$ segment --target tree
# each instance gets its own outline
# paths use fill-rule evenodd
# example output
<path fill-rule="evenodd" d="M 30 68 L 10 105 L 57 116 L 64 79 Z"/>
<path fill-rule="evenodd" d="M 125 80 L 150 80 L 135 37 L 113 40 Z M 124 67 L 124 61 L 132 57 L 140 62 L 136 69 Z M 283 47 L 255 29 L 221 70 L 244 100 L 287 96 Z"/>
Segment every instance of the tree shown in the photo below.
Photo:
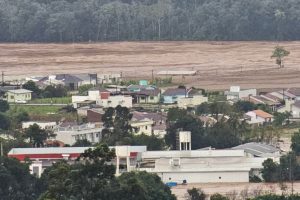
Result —
<path fill-rule="evenodd" d="M 193 188 L 192 189 L 188 189 L 189 200 L 204 200 L 206 199 L 206 195 L 201 189 Z"/>
<path fill-rule="evenodd" d="M 88 147 L 92 146 L 91 142 L 90 142 L 86 139 L 81 139 L 83 140 L 78 140 L 71 146 L 74 147 Z"/>
<path fill-rule="evenodd" d="M 286 111 L 287 112 L 282 113 L 276 112 L 272 115 L 274 115 L 274 119 L 273 124 L 277 126 L 281 126 L 285 124 L 285 123 L 289 123 L 288 121 L 291 116 L 291 113 Z"/>
<path fill-rule="evenodd" d="M 29 138 L 30 142 L 31 143 L 33 147 L 42 147 L 44 146 L 44 142 L 49 138 L 53 136 L 54 136 L 52 132 L 48 130 L 41 129 L 37 124 L 32 124 L 34 125 L 30 125 L 28 129 L 25 130 L 25 137 Z"/>
<path fill-rule="evenodd" d="M 211 195 L 210 200 L 229 200 L 229 198 L 218 193 L 214 193 L 216 194 Z"/>
<path fill-rule="evenodd" d="M 235 105 L 233 105 L 237 111 L 241 111 L 247 113 L 245 112 L 251 111 L 256 109 L 256 105 L 254 103 L 247 101 L 239 101 L 235 103 L 233 104 Z"/>
<path fill-rule="evenodd" d="M 0 112 L 5 112 L 9 110 L 9 105 L 7 101 L 0 99 Z"/>
<path fill-rule="evenodd" d="M 5 115 L 1 113 L 0 114 L 0 131 L 1 129 L 4 130 L 8 130 L 10 126 L 10 122 L 9 118 Z"/>
<path fill-rule="evenodd" d="M 79 86 L 78 90 L 79 94 L 83 95 L 87 95 L 88 91 L 95 86 L 91 85 L 93 84 L 89 84 L 85 85 Z"/>
<path fill-rule="evenodd" d="M 67 90 L 64 86 L 60 85 L 59 85 L 55 87 L 51 85 L 50 85 L 46 87 L 42 93 L 42 96 L 45 98 L 62 97 L 68 96 L 67 95 Z"/>
<path fill-rule="evenodd" d="M 149 136 L 144 134 L 139 135 L 133 136 L 131 145 L 143 145 L 147 146 L 147 150 L 163 150 L 165 147 L 165 143 L 163 139 L 156 137 L 158 136 L 153 135 Z"/>
<path fill-rule="evenodd" d="M 292 144 L 291 142 L 291 148 L 293 151 L 294 153 L 295 151 L 296 155 L 300 155 L 300 130 L 299 128 L 298 132 L 295 132 L 292 137 L 291 140 Z"/>
<path fill-rule="evenodd" d="M 263 179 L 267 182 L 275 182 L 279 180 L 280 180 L 279 167 L 280 166 L 271 159 L 269 158 L 263 162 L 263 169 L 261 171 Z"/>
<path fill-rule="evenodd" d="M 29 168 L 28 164 L 21 164 L 18 160 L 6 157 L 0 157 L 0 195 L 2 200 L 37 200 L 41 192 L 41 188 L 38 179 L 29 173 Z"/>
<path fill-rule="evenodd" d="M 132 133 L 132 128 L 129 122 L 131 120 L 132 116 L 129 109 L 125 107 L 119 106 L 115 107 L 117 108 L 108 108 L 104 115 L 103 114 L 102 120 L 104 124 L 103 137 L 103 141 L 109 144 L 109 145 L 124 144 L 129 144 L 131 139 Z"/>
<path fill-rule="evenodd" d="M 124 173 L 117 179 L 120 185 L 121 190 L 120 194 L 122 195 L 120 199 L 128 200 L 126 199 L 135 200 L 149 199 L 162 200 L 176 200 L 176 198 L 171 192 L 170 188 L 163 183 L 158 175 L 149 173 L 148 173 L 144 171 L 142 172 L 136 172 Z"/>
<path fill-rule="evenodd" d="M 41 92 L 41 91 L 35 83 L 36 82 L 29 80 L 31 81 L 29 81 L 24 84 L 23 84 L 22 88 L 32 91 L 36 96 L 39 96 Z"/>
<path fill-rule="evenodd" d="M 284 58 L 285 57 L 289 55 L 290 53 L 290 52 L 286 50 L 282 47 L 278 46 L 276 46 L 271 57 L 272 58 L 276 58 L 276 64 L 279 65 L 280 68 L 283 68 L 284 66 L 283 62 Z"/>

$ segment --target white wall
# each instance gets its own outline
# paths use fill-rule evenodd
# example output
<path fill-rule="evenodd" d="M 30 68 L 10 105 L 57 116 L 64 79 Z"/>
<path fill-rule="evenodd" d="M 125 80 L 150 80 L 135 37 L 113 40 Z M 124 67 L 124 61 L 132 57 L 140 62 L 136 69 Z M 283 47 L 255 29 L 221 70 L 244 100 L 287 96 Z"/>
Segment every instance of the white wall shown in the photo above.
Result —
<path fill-rule="evenodd" d="M 203 97 L 205 96 L 197 95 L 199 96 L 194 96 L 191 98 L 179 98 L 177 102 L 179 108 L 187 108 L 189 106 L 196 106 L 208 101 L 208 97 Z"/>
<path fill-rule="evenodd" d="M 185 180 L 189 183 L 207 183 L 228 182 L 249 182 L 249 172 L 245 171 L 239 172 L 234 171 L 232 172 L 173 172 L 157 173 L 161 178 L 163 182 L 175 182 L 182 183 L 184 179 Z"/>
<path fill-rule="evenodd" d="M 101 100 L 97 102 L 100 106 L 107 107 L 117 107 L 119 105 L 123 107 L 131 108 L 132 106 L 132 97 L 130 96 L 124 96 L 121 95 L 117 96 L 111 96 L 107 99 L 101 99 Z"/>
<path fill-rule="evenodd" d="M 88 91 L 89 100 L 91 100 L 96 101 L 100 99 L 100 91 L 98 90 L 94 91 Z"/>
<path fill-rule="evenodd" d="M 49 128 L 53 128 L 57 125 L 56 122 L 38 122 L 31 121 L 27 122 L 22 122 L 22 129 L 30 128 L 28 127 L 34 124 L 37 124 L 40 128 L 44 129 Z"/>

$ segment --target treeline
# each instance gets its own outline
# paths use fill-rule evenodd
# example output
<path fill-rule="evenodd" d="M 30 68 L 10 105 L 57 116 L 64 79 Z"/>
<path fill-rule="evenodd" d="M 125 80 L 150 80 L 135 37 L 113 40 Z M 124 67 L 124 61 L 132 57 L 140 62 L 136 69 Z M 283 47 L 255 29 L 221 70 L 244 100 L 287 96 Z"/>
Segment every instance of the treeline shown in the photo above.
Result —
<path fill-rule="evenodd" d="M 141 40 L 300 40 L 300 32 L 300 5 L 298 0 L 207 0 L 84 0 L 0 0 L 0 42 L 65 42 L 108 41 Z"/>

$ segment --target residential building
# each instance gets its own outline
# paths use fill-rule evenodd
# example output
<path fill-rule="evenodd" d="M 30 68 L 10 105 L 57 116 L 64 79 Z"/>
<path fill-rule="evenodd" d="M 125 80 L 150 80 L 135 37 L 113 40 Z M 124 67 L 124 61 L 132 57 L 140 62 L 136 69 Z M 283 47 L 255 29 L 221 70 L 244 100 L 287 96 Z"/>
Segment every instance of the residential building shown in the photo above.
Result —
<path fill-rule="evenodd" d="M 102 134 L 103 127 L 102 125 L 90 123 L 86 123 L 88 124 L 76 125 L 61 125 L 54 130 L 54 134 L 56 135 L 53 139 L 60 141 L 66 144 L 70 145 L 74 144 L 77 140 L 81 140 L 86 139 L 93 144 L 100 142 L 102 137 L 101 132 Z"/>
<path fill-rule="evenodd" d="M 97 74 L 86 74 L 82 73 L 84 74 L 62 74 L 50 75 L 42 78 L 38 77 L 33 77 L 27 78 L 28 80 L 30 79 L 34 81 L 36 81 L 36 83 L 42 83 L 46 85 L 62 85 L 71 89 L 72 90 L 77 90 L 80 86 L 89 84 L 96 85 L 98 82 Z"/>
<path fill-rule="evenodd" d="M 54 129 L 57 125 L 57 123 L 55 122 L 50 122 L 34 121 L 28 121 L 26 122 L 22 122 L 22 129 L 26 129 L 35 124 L 39 126 L 42 129 Z"/>
<path fill-rule="evenodd" d="M 102 84 L 113 84 L 118 83 L 122 81 L 122 76 L 119 72 L 118 74 L 98 74 L 98 82 Z"/>
<path fill-rule="evenodd" d="M 133 98 L 133 103 L 145 104 L 148 103 L 153 103 L 155 104 L 160 102 L 160 89 L 156 88 L 155 86 L 143 85 L 131 85 L 127 88 L 130 93 L 129 93 Z"/>
<path fill-rule="evenodd" d="M 119 105 L 123 107 L 131 108 L 132 106 L 132 97 L 130 96 L 121 95 L 118 95 L 114 96 L 109 96 L 105 98 L 101 98 L 97 103 L 99 105 L 105 108 L 112 107 L 117 107 Z"/>
<path fill-rule="evenodd" d="M 238 100 L 249 97 L 250 96 L 256 96 L 257 94 L 257 93 L 256 89 L 248 89 L 242 90 L 241 91 L 240 86 L 231 86 L 229 91 L 225 91 L 225 95 L 227 96 L 227 100 Z"/>
<path fill-rule="evenodd" d="M 148 135 L 152 135 L 152 134 L 162 138 L 166 133 L 166 115 L 162 113 L 140 112 L 134 111 L 133 114 L 131 122 L 131 127 L 132 125 L 135 129 L 136 127 L 136 134 L 140 134 L 143 133 Z"/>
<path fill-rule="evenodd" d="M 278 161 L 281 155 L 281 151 L 280 149 L 275 147 L 276 146 L 260 143 L 251 142 L 249 143 L 242 144 L 232 148 L 232 149 L 239 150 L 244 150 L 248 157 L 258 157 L 267 158 L 271 158 Z"/>
<path fill-rule="evenodd" d="M 250 111 L 245 114 L 248 118 L 247 123 L 254 125 L 262 125 L 266 123 L 271 123 L 273 120 L 273 115 L 270 114 L 261 110 L 252 110 L 254 111 Z"/>
<path fill-rule="evenodd" d="M 180 88 L 170 88 L 166 90 L 162 93 L 162 102 L 165 104 L 176 104 L 178 101 L 178 99 L 183 98 L 189 97 L 189 93 L 191 90 L 192 89 Z"/>
<path fill-rule="evenodd" d="M 291 113 L 293 118 L 300 118 L 300 101 L 297 101 L 292 104 L 291 105 Z"/>
<path fill-rule="evenodd" d="M 87 122 L 92 123 L 97 123 L 102 122 L 102 116 L 104 115 L 105 111 L 101 108 L 90 108 L 92 109 L 88 109 L 87 112 Z"/>
<path fill-rule="evenodd" d="M 9 103 L 13 103 L 24 102 L 30 101 L 32 98 L 32 91 L 24 89 L 16 89 L 14 90 L 8 90 L 6 93 L 6 98 Z"/>

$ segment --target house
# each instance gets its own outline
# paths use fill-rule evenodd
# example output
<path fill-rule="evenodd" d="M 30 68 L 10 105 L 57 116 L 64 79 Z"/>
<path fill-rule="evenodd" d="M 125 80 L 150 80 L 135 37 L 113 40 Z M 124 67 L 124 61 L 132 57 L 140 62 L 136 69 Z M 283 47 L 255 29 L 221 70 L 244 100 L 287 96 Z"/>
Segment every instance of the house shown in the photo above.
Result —
<path fill-rule="evenodd" d="M 134 111 L 133 114 L 131 121 L 131 126 L 135 128 L 136 129 L 135 133 L 137 134 L 141 134 L 143 133 L 147 135 L 155 135 L 162 138 L 166 133 L 166 124 L 167 116 L 162 113 L 158 113 L 142 112 Z"/>
<path fill-rule="evenodd" d="M 261 110 L 252 110 L 254 111 L 250 111 L 245 114 L 248 118 L 247 123 L 251 124 L 262 125 L 266 123 L 271 123 L 273 120 L 273 115 L 270 114 Z"/>
<path fill-rule="evenodd" d="M 300 101 L 296 101 L 290 105 L 291 109 L 291 114 L 293 118 L 300 118 Z"/>
<path fill-rule="evenodd" d="M 141 103 L 139 104 L 148 103 L 159 103 L 160 101 L 160 89 L 157 88 L 153 86 L 143 85 L 131 85 L 126 89 L 131 93 L 129 93 L 133 98 L 133 103 Z"/>
<path fill-rule="evenodd" d="M 6 93 L 6 98 L 9 103 L 13 103 L 24 102 L 30 101 L 32 98 L 32 91 L 24 89 L 16 89 L 14 90 L 8 90 Z"/>
<path fill-rule="evenodd" d="M 242 90 L 241 91 L 240 86 L 231 86 L 229 91 L 225 91 L 225 94 L 227 98 L 227 100 L 238 100 L 251 96 L 256 96 L 257 94 L 257 90 L 255 89 L 250 89 Z"/>
<path fill-rule="evenodd" d="M 69 145 L 73 145 L 77 140 L 81 140 L 86 139 L 93 144 L 97 143 L 101 141 L 102 136 L 101 134 L 103 129 L 102 125 L 92 123 L 88 123 L 86 124 L 76 125 L 62 124 L 59 126 L 54 130 L 54 134 L 56 135 L 53 139 L 57 140 Z"/>
<path fill-rule="evenodd" d="M 62 85 L 71 89 L 72 90 L 77 90 L 80 86 L 89 84 L 96 85 L 98 82 L 97 74 L 58 74 L 56 75 L 52 75 L 45 77 L 41 79 L 37 79 L 37 83 L 42 83 L 46 85 Z M 32 80 L 35 80 L 35 78 L 31 77 Z"/>
<path fill-rule="evenodd" d="M 102 84 L 113 84 L 118 83 L 122 81 L 122 76 L 119 72 L 118 74 L 98 74 L 98 82 Z"/>
<path fill-rule="evenodd" d="M 185 98 L 189 96 L 189 91 L 190 93 L 191 89 L 181 88 L 170 88 L 166 90 L 162 93 L 162 102 L 165 104 L 176 104 L 180 98 Z"/>

